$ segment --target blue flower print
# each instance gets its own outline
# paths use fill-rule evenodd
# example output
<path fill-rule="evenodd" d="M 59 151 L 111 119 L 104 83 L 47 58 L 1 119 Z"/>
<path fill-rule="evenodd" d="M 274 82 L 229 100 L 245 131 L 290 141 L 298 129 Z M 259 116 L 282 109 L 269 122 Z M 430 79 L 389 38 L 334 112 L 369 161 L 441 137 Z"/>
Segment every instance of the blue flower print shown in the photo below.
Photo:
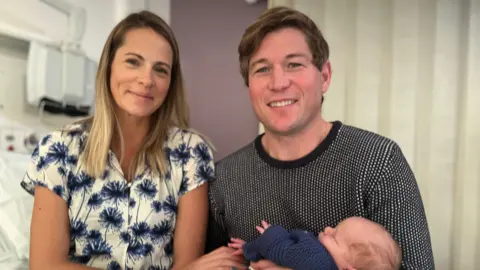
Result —
<path fill-rule="evenodd" d="M 73 194 L 77 192 L 81 192 L 85 193 L 90 191 L 93 185 L 93 178 L 89 176 L 84 172 L 83 171 L 78 175 L 72 174 L 74 173 L 70 171 L 68 174 L 67 179 L 67 188 L 71 191 L 69 192 Z"/>
<path fill-rule="evenodd" d="M 131 239 L 131 235 L 127 232 L 121 232 L 120 237 L 122 243 L 126 244 L 130 243 Z"/>
<path fill-rule="evenodd" d="M 107 269 L 108 270 L 121 270 L 121 266 L 120 265 L 117 261 L 112 261 L 108 264 Z"/>
<path fill-rule="evenodd" d="M 189 177 L 188 177 L 186 172 L 182 168 L 182 179 L 179 190 L 179 194 L 182 195 L 187 192 L 188 188 Z"/>
<path fill-rule="evenodd" d="M 133 240 L 129 245 L 127 249 L 128 259 L 131 260 L 135 261 L 140 259 L 143 257 L 151 256 L 151 254 L 153 250 L 153 246 L 150 244 L 143 244 L 139 241 Z"/>
<path fill-rule="evenodd" d="M 151 207 L 152 209 L 148 215 L 145 220 L 147 221 L 149 217 L 150 217 L 152 213 L 160 213 L 162 209 L 163 205 L 162 207 L 162 202 L 158 201 L 154 201 L 151 203 Z"/>
<path fill-rule="evenodd" d="M 87 233 L 87 226 L 84 222 L 80 221 L 74 221 L 70 226 L 70 238 L 73 240 L 75 240 L 83 238 Z"/>
<path fill-rule="evenodd" d="M 58 195 L 61 197 L 63 197 L 64 191 L 64 187 L 61 185 L 56 185 L 55 187 L 54 185 L 53 191 Z"/>
<path fill-rule="evenodd" d="M 39 146 L 37 146 L 37 148 L 36 146 L 32 152 L 32 156 L 31 154 L 32 159 L 37 159 L 39 154 Z"/>
<path fill-rule="evenodd" d="M 92 241 L 100 241 L 102 240 L 102 236 L 100 232 L 101 231 L 96 230 L 92 230 L 90 231 L 89 231 L 86 237 L 87 240 Z"/>
<path fill-rule="evenodd" d="M 112 255 L 111 254 L 111 248 L 104 240 L 100 238 L 101 239 L 90 239 L 88 240 L 86 245 L 83 250 L 83 255 L 92 257 L 95 256 L 102 256 L 106 258 L 107 258 Z"/>
<path fill-rule="evenodd" d="M 99 193 L 93 193 L 90 197 L 87 202 L 88 211 L 84 222 L 86 222 L 92 210 L 96 210 L 100 208 L 103 202 L 103 199 Z"/>
<path fill-rule="evenodd" d="M 136 204 L 136 203 L 135 199 L 131 198 L 130 197 L 129 204 L 130 209 L 131 208 L 135 208 Z"/>
<path fill-rule="evenodd" d="M 166 200 L 163 205 L 163 210 L 168 214 L 176 214 L 177 212 L 177 204 L 174 197 L 170 195 L 166 198 Z"/>
<path fill-rule="evenodd" d="M 132 231 L 135 238 L 140 241 L 140 239 L 147 238 L 148 238 L 150 231 L 149 225 L 145 222 L 141 222 L 139 223 L 135 223 L 132 228 Z"/>
<path fill-rule="evenodd" d="M 160 242 L 165 240 L 172 229 L 171 224 L 168 220 L 164 220 L 159 223 L 153 226 L 153 227 L 150 232 L 150 236 L 153 243 L 155 244 L 159 244 Z"/>
<path fill-rule="evenodd" d="M 182 143 L 176 148 L 172 150 L 170 156 L 174 162 L 178 163 L 182 165 L 183 165 L 187 164 L 190 158 L 191 157 L 190 152 L 191 149 L 184 143 Z"/>
<path fill-rule="evenodd" d="M 209 154 L 209 149 L 206 143 L 200 143 L 196 145 L 193 152 L 194 152 L 195 157 L 202 163 L 208 163 L 212 161 L 213 159 L 210 153 Z"/>
<path fill-rule="evenodd" d="M 126 191 L 127 187 L 126 182 L 116 181 L 111 181 L 113 182 L 109 182 L 102 188 L 101 193 L 102 197 L 105 201 L 109 201 L 118 207 L 119 203 L 126 203 L 128 199 L 128 194 Z"/>
<path fill-rule="evenodd" d="M 66 177 L 67 175 L 67 171 L 65 167 L 58 167 L 57 170 L 60 176 L 61 175 L 62 177 Z"/>
<path fill-rule="evenodd" d="M 63 143 L 57 142 L 50 146 L 49 151 L 45 156 L 41 157 L 39 162 L 37 164 L 37 170 L 40 170 L 51 164 L 54 164 L 58 166 L 63 166 L 63 167 L 76 165 L 77 161 L 77 157 L 74 155 L 69 155 L 69 151 L 68 146 Z"/>
<path fill-rule="evenodd" d="M 211 166 L 209 166 L 205 164 L 200 164 L 197 168 L 195 176 L 201 181 L 207 181 L 207 182 L 211 181 L 214 177 L 214 172 Z"/>
<path fill-rule="evenodd" d="M 149 199 L 153 199 L 158 191 L 156 186 L 154 182 L 150 179 L 145 179 L 137 186 L 136 191 L 140 197 L 141 198 L 143 198 L 147 200 Z"/>
<path fill-rule="evenodd" d="M 53 135 L 49 134 L 44 137 L 42 139 L 40 143 L 41 146 L 44 146 L 48 143 L 52 136 Z"/>
<path fill-rule="evenodd" d="M 147 269 L 150 270 L 168 270 L 168 268 L 164 266 L 152 265 Z"/>
<path fill-rule="evenodd" d="M 110 172 L 111 171 L 106 170 L 103 175 L 102 178 L 104 180 L 109 178 Z"/>
<path fill-rule="evenodd" d="M 111 254 L 112 250 L 110 245 L 106 243 L 103 239 L 95 239 L 93 240 L 88 240 L 86 245 L 85 246 L 82 251 L 83 255 L 83 256 L 87 256 L 92 258 L 89 264 L 91 265 L 97 259 L 107 259 L 111 258 Z"/>
<path fill-rule="evenodd" d="M 122 213 L 116 208 L 107 207 L 100 214 L 100 223 L 105 229 L 105 236 L 109 230 L 113 230 L 115 231 L 120 230 L 124 222 L 124 220 L 122 216 Z"/>
<path fill-rule="evenodd" d="M 113 270 L 122 269 L 166 270 L 171 268 L 173 263 L 173 240 L 178 209 L 178 197 L 199 186 L 213 177 L 214 167 L 212 152 L 201 137 L 189 131 L 172 127 L 163 146 L 167 160 L 167 169 L 163 175 L 155 173 L 147 162 L 135 170 L 137 173 L 129 183 L 118 166 L 120 162 L 112 151 L 109 151 L 105 171 L 95 178 L 86 172 L 85 163 L 81 157 L 90 132 L 83 126 L 73 125 L 70 130 L 55 131 L 42 139 L 32 155 L 30 163 L 21 186 L 33 195 L 35 186 L 41 186 L 47 188 L 66 201 L 68 208 L 68 216 L 70 227 L 70 247 L 68 257 L 70 261 L 101 269 Z"/>

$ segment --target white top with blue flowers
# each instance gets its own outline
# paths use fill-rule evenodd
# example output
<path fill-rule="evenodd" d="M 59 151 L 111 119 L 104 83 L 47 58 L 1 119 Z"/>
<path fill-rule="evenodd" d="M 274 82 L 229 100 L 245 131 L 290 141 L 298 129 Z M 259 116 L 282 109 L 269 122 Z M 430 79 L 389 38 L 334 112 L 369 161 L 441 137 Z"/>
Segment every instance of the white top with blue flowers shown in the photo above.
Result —
<path fill-rule="evenodd" d="M 165 147 L 170 165 L 170 169 L 164 178 L 152 173 L 148 168 L 138 173 L 130 183 L 126 181 L 118 161 L 114 154 L 110 151 L 106 171 L 102 178 L 96 179 L 91 177 L 84 172 L 79 157 L 83 151 L 88 133 L 83 125 L 71 125 L 64 131 L 53 131 L 43 138 L 34 152 L 25 176 L 21 184 L 24 189 L 33 195 L 35 185 L 46 187 L 62 197 L 68 205 L 70 226 L 70 245 L 69 260 L 102 269 L 168 269 L 172 266 L 173 252 L 173 236 L 176 220 L 178 198 L 212 179 L 214 174 L 214 163 L 211 150 L 200 136 L 192 132 L 175 128 L 170 129 Z"/>

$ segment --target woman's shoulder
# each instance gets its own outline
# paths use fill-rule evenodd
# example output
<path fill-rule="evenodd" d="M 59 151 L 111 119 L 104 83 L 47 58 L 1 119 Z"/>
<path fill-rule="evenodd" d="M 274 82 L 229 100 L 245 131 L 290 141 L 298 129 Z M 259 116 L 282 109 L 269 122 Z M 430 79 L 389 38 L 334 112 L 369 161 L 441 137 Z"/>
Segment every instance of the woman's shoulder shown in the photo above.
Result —
<path fill-rule="evenodd" d="M 175 127 L 170 129 L 165 147 L 166 147 L 167 156 L 176 164 L 176 161 L 182 161 L 181 164 L 185 164 L 191 161 L 200 164 L 209 164 L 213 162 L 213 153 L 214 149 L 213 146 L 206 137 L 202 135 L 198 132 L 192 129 L 183 129 Z"/>
<path fill-rule="evenodd" d="M 204 146 L 209 148 L 213 148 L 213 146 L 207 137 L 195 130 L 190 128 L 188 129 L 176 127 L 171 127 L 168 132 L 167 140 L 166 143 L 168 148 L 177 147 L 183 145 L 189 147 L 196 147 L 199 145 Z"/>
<path fill-rule="evenodd" d="M 55 146 L 63 148 L 68 148 L 75 147 L 77 148 L 85 142 L 86 130 L 86 125 L 79 123 L 73 123 L 75 124 L 70 124 L 54 130 L 47 133 L 40 139 L 38 147 L 40 148 L 44 147 L 50 148 L 51 146 Z"/>

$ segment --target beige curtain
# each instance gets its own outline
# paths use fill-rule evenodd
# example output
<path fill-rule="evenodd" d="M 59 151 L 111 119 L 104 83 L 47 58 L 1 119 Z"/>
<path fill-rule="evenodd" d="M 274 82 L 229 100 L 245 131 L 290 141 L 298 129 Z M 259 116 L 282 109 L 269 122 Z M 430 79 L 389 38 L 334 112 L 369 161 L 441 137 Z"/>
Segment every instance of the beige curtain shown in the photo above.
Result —
<path fill-rule="evenodd" d="M 480 269 L 480 11 L 480 0 L 311 0 L 271 1 L 268 6 L 288 5 L 308 14 L 319 25 L 331 47 L 331 57 L 333 73 L 332 84 L 327 94 L 323 112 L 328 120 L 338 120 L 390 137 L 399 143 L 416 174 L 427 212 L 437 269 Z M 260 124 L 260 133 L 264 130 Z"/>

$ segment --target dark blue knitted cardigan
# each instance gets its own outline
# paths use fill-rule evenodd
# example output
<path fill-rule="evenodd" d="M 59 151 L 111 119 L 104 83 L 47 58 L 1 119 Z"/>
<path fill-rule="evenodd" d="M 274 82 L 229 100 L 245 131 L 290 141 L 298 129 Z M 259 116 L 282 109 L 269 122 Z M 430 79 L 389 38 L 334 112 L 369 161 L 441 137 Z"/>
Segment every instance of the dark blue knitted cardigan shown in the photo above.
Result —
<path fill-rule="evenodd" d="M 261 236 L 254 240 L 245 244 L 243 250 L 245 258 L 250 261 L 257 261 L 261 259 L 267 259 L 281 266 L 297 270 L 309 270 L 314 269 L 319 270 L 338 270 L 334 260 L 330 254 L 313 233 L 300 230 L 294 230 L 291 232 L 286 231 L 282 226 L 274 225 L 265 230 Z"/>

